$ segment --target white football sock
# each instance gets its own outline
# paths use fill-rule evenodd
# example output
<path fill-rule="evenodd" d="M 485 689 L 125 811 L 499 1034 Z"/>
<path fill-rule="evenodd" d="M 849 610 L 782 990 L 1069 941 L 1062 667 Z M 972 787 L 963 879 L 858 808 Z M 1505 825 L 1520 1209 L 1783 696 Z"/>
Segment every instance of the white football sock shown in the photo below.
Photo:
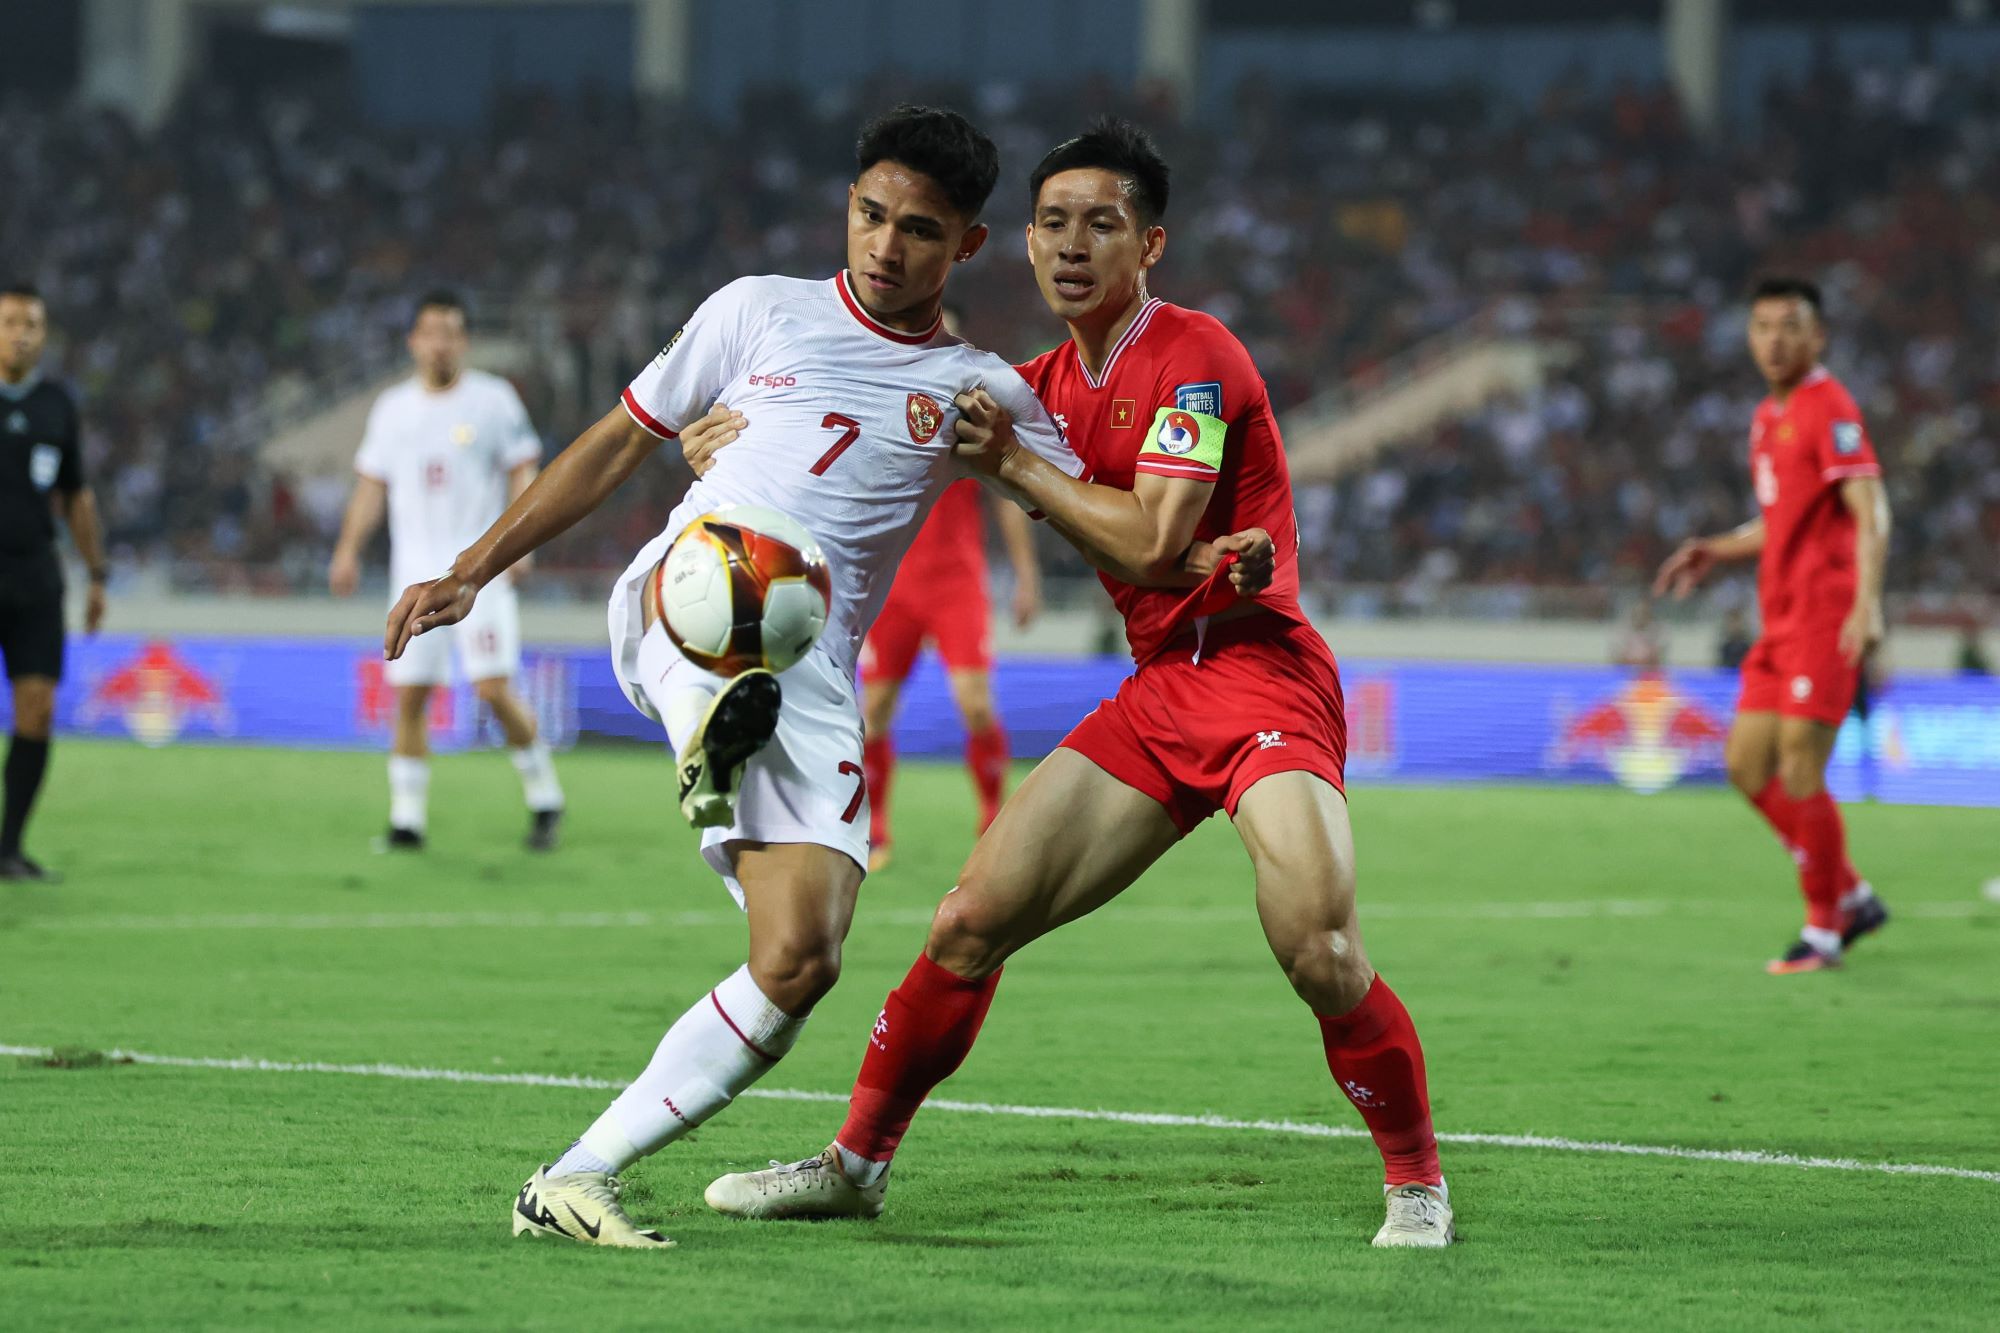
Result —
<path fill-rule="evenodd" d="M 843 1174 L 856 1186 L 866 1188 L 875 1184 L 889 1169 L 890 1161 L 864 1158 L 836 1142 L 833 1146 Z"/>
<path fill-rule="evenodd" d="M 1871 901 L 1875 897 L 1871 885 L 1868 881 L 1862 880 L 1840 897 L 1838 905 L 1845 911 L 1852 911 Z"/>
<path fill-rule="evenodd" d="M 637 670 L 643 691 L 664 722 L 670 743 L 677 752 L 684 746 L 723 683 L 723 679 L 694 667 L 683 658 L 661 624 L 656 623 L 643 637 L 637 659 Z M 673 688 L 666 683 L 670 671 L 675 679 Z"/>
<path fill-rule="evenodd" d="M 563 793 L 555 772 L 549 747 L 538 739 L 525 748 L 510 750 L 510 758 L 521 778 L 527 808 L 533 812 L 562 810 L 564 803 Z"/>
<path fill-rule="evenodd" d="M 619 1172 L 701 1124 L 765 1074 L 793 1045 L 806 1020 L 783 1013 L 763 994 L 744 965 L 698 1001 L 666 1033 L 648 1066 L 579 1139 L 575 1149 Z M 572 1155 L 567 1153 L 551 1171 L 603 1169 L 565 1164 Z"/>
<path fill-rule="evenodd" d="M 1801 933 L 1802 940 L 1823 955 L 1828 955 L 1838 958 L 1842 951 L 1841 932 L 1831 929 L 1815 927 L 1809 925 L 1802 928 Z"/>
<path fill-rule="evenodd" d="M 430 775 L 427 759 L 392 754 L 387 762 L 391 795 L 390 824 L 395 828 L 423 832 L 427 824 L 427 800 Z"/>

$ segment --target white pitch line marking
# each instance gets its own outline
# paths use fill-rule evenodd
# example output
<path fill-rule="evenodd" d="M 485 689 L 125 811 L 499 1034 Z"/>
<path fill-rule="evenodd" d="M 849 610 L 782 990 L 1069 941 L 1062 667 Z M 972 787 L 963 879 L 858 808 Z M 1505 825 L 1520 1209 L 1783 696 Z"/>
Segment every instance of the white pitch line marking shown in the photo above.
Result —
<path fill-rule="evenodd" d="M 1921 1163 L 1877 1162 L 1756 1150 L 1719 1150 L 1521 1134 L 1438 1133 L 1438 1141 L 1450 1144 L 1658 1158 L 1727 1164 L 1954 1178 L 2000 1184 L 2000 1171 Z M 480 1072 L 396 1065 L 282 1061 L 253 1058 L 182 1057 L 116 1050 L 104 1053 L 112 1060 L 150 1066 L 254 1072 L 326 1074 L 456 1083 L 620 1091 L 624 1084 L 591 1076 Z M 925 1102 L 929 1109 L 948 1112 L 1041 1119 L 1067 1119 L 1156 1127 L 1196 1128 L 1336 1139 L 1367 1138 L 1366 1131 L 1352 1127 L 1297 1121 L 989 1103 L 935 1098 Z M 818 1103 L 846 1103 L 847 1094 L 806 1090 L 752 1088 L 739 1095 L 766 1099 Z M 47 1057 L 53 1053 L 49 1047 L 0 1044 L 0 1055 Z"/>
<path fill-rule="evenodd" d="M 620 910 L 556 911 L 487 911 L 368 913 L 119 915 L 33 918 L 17 921 L 17 928 L 56 931 L 301 931 L 466 929 L 681 929 L 731 926 L 744 921 L 741 912 L 728 910 L 667 912 Z M 1609 899 L 1459 904 L 1363 903 L 1360 914 L 1369 921 L 1422 920 L 1536 921 L 1658 917 L 1673 911 L 1763 910 L 1759 905 L 1743 900 L 1637 900 Z M 1254 921 L 1253 907 L 1244 904 L 1183 908 L 1112 904 L 1099 915 L 1111 919 L 1153 924 L 1203 926 Z M 1959 919 L 1996 914 L 1991 904 L 1977 901 L 1935 901 L 1896 906 L 1896 914 L 1911 919 Z M 887 925 L 925 925 L 933 918 L 932 909 L 888 908 L 868 912 L 867 921 Z"/>
<path fill-rule="evenodd" d="M 293 931 L 498 928 L 515 929 L 695 928 L 733 925 L 744 920 L 741 911 L 689 911 L 666 913 L 628 909 L 624 911 L 491 911 L 372 913 L 121 915 L 33 918 L 18 923 L 26 929 L 72 931 L 141 931 L 254 930 Z M 1648 917 L 1696 904 L 1616 899 L 1474 904 L 1412 904 L 1389 902 L 1363 906 L 1361 915 L 1370 920 L 1541 920 Z M 1165 925 L 1206 925 L 1254 921 L 1254 906 L 1246 900 L 1242 905 L 1178 908 L 1137 905 L 1108 907 L 1104 917 Z M 928 925 L 933 909 L 891 909 L 870 911 L 868 921 L 893 925 Z"/>

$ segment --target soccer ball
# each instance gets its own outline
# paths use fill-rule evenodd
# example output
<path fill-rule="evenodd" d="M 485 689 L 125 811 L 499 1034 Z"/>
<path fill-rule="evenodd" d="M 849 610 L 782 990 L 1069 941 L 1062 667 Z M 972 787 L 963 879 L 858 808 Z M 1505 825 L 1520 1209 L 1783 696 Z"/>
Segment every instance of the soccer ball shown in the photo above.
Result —
<path fill-rule="evenodd" d="M 758 666 L 780 673 L 806 655 L 824 627 L 830 602 L 830 574 L 821 548 L 801 524 L 774 509 L 748 504 L 723 507 L 695 519 L 677 536 L 654 572 L 656 601 L 671 640 L 686 658 L 710 672 L 729 677 Z"/>

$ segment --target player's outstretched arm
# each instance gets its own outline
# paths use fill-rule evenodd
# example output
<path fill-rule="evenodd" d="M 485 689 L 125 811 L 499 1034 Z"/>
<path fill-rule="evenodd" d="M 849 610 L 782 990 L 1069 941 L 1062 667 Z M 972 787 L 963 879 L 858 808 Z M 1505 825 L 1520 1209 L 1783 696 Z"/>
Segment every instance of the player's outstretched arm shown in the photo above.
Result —
<path fill-rule="evenodd" d="M 1003 497 L 994 496 L 996 521 L 1013 575 L 1014 586 L 1011 614 L 1017 628 L 1025 628 L 1036 619 L 1042 607 L 1040 567 L 1034 543 L 1032 521 L 1026 513 Z"/>
<path fill-rule="evenodd" d="M 1857 577 L 1853 606 L 1842 624 L 1838 644 L 1843 659 L 1856 666 L 1884 639 L 1885 625 L 1882 603 L 1890 522 L 1886 489 L 1878 476 L 1851 477 L 1840 483 L 1840 499 L 1855 521 L 1855 566 Z"/>
<path fill-rule="evenodd" d="M 346 509 L 329 568 L 329 589 L 335 597 L 349 597 L 358 589 L 360 570 L 360 552 L 381 522 L 386 509 L 387 486 L 381 479 L 357 474 L 356 485 Z"/>
<path fill-rule="evenodd" d="M 595 509 L 656 449 L 661 440 L 638 424 L 621 404 L 608 413 L 561 452 L 476 542 L 460 555 L 443 577 L 407 588 L 391 612 L 385 636 L 385 656 L 391 660 L 400 656 L 410 639 L 435 627 L 456 623 L 468 613 L 479 589 L 524 555 L 544 545 Z"/>
<path fill-rule="evenodd" d="M 92 489 L 86 484 L 63 497 L 63 516 L 77 550 L 85 564 L 89 581 L 85 612 L 85 629 L 88 634 L 95 635 L 102 624 L 105 610 L 105 586 L 107 570 L 99 511 Z"/>
<path fill-rule="evenodd" d="M 1725 534 L 1685 540 L 1662 565 L 1656 576 L 1652 589 L 1655 597 L 1671 591 L 1676 600 L 1686 598 L 1718 563 L 1754 558 L 1762 552 L 1765 538 L 1764 522 L 1760 516 Z"/>

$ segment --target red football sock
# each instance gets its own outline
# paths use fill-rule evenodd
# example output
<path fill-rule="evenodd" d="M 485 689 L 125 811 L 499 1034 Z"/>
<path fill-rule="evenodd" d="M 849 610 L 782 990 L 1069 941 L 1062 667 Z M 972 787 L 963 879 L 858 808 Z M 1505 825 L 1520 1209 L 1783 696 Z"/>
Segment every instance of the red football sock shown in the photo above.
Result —
<path fill-rule="evenodd" d="M 863 756 L 864 778 L 870 801 L 870 846 L 880 847 L 889 843 L 889 798 L 895 760 L 893 742 L 887 734 L 865 739 Z"/>
<path fill-rule="evenodd" d="M 996 817 L 1003 799 L 1009 756 L 1008 739 L 1002 726 L 996 721 L 986 729 L 968 734 L 965 745 L 965 761 L 974 781 L 980 805 L 979 831 L 983 833 Z"/>
<path fill-rule="evenodd" d="M 1798 823 L 1798 804 L 1786 794 L 1779 779 L 1774 776 L 1751 801 L 1777 834 L 1787 852 L 1797 858 L 1800 854 Z M 1860 875 L 1843 853 L 1839 871 L 1840 891 L 1844 895 L 1860 883 Z"/>
<path fill-rule="evenodd" d="M 1779 779 L 1773 776 L 1755 796 L 1750 798 L 1751 803 L 1767 821 L 1789 853 L 1796 848 L 1796 804 L 1786 793 Z"/>
<path fill-rule="evenodd" d="M 1416 1183 L 1436 1185 L 1443 1181 L 1429 1107 L 1424 1060 L 1416 1030 L 1404 1005 L 1378 974 L 1360 1005 L 1338 1017 L 1316 1015 L 1322 1031 L 1327 1063 L 1338 1085 L 1361 1114 L 1383 1158 L 1388 1186 Z"/>
<path fill-rule="evenodd" d="M 1801 890 L 1807 905 L 1807 926 L 1840 932 L 1846 919 L 1839 902 L 1852 870 L 1847 863 L 1843 820 L 1830 793 L 1823 789 L 1795 804 L 1797 837 L 1801 854 L 1800 867 Z"/>
<path fill-rule="evenodd" d="M 835 1141 L 850 1152 L 878 1162 L 891 1159 L 919 1107 L 934 1087 L 955 1072 L 970 1051 L 989 1008 L 1001 972 L 976 980 L 965 979 L 920 955 L 899 987 L 890 993 L 876 1022 L 850 1101 L 849 1114 Z"/>

